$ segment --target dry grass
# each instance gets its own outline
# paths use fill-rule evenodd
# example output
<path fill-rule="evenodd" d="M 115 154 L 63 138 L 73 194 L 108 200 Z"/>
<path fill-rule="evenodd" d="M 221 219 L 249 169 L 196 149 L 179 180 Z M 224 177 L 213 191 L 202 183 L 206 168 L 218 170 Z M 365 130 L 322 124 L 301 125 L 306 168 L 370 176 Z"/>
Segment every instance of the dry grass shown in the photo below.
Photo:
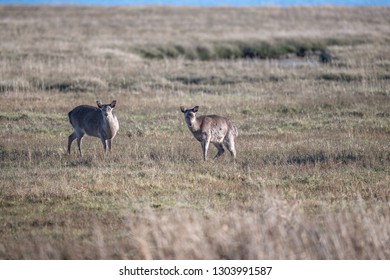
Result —
<path fill-rule="evenodd" d="M 390 29 L 390 9 L 386 8 L 153 8 L 122 8 L 22 7 L 0 6 L 0 123 L 1 127 L 0 146 L 0 259 L 390 259 L 390 152 L 389 148 L 390 130 Z M 201 148 L 185 126 L 179 105 L 199 105 L 201 114 L 216 113 L 228 116 L 239 128 L 237 165 L 232 165 L 227 155 L 216 162 L 201 162 Z M 78 157 L 74 146 L 71 157 L 66 154 L 67 137 L 72 132 L 66 113 L 79 104 L 94 104 L 97 99 L 104 101 L 118 100 L 116 111 L 121 126 L 110 155 L 104 156 L 99 139 L 90 137 L 84 139 L 84 158 Z M 251 52 L 268 43 L 272 55 L 286 49 L 293 51 L 262 59 L 237 55 L 225 60 L 217 53 L 223 48 L 231 50 L 244 44 Z M 157 51 L 157 56 L 145 57 L 143 51 Z M 321 54 L 329 55 L 331 61 L 321 61 Z M 187 55 L 195 50 L 202 50 L 193 56 Z"/>

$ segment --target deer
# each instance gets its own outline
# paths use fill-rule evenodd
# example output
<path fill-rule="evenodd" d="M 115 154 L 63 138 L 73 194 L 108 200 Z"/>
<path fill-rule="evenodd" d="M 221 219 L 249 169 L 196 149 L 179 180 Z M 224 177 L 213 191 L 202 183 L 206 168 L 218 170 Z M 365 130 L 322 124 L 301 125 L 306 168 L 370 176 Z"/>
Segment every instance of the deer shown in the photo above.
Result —
<path fill-rule="evenodd" d="M 219 150 L 214 158 L 215 159 L 219 158 L 224 152 L 224 145 L 230 153 L 235 163 L 236 158 L 235 139 L 238 135 L 237 127 L 232 124 L 227 118 L 216 115 L 211 115 L 195 116 L 199 109 L 199 105 L 188 109 L 183 106 L 180 106 L 181 112 L 184 113 L 184 118 L 188 128 L 196 139 L 201 143 L 203 154 L 203 160 L 207 161 L 207 154 L 210 142 Z"/>
<path fill-rule="evenodd" d="M 116 105 L 116 100 L 114 100 L 109 104 L 102 104 L 101 101 L 96 101 L 97 107 L 86 105 L 81 105 L 76 107 L 68 113 L 69 120 L 74 130 L 72 134 L 68 138 L 68 153 L 71 154 L 71 145 L 74 140 L 77 139 L 78 148 L 80 156 L 83 156 L 81 149 L 81 140 L 85 134 L 100 138 L 101 142 L 102 142 L 105 154 L 107 153 L 107 145 L 110 152 L 111 150 L 112 141 L 119 129 L 119 122 L 113 111 Z"/>

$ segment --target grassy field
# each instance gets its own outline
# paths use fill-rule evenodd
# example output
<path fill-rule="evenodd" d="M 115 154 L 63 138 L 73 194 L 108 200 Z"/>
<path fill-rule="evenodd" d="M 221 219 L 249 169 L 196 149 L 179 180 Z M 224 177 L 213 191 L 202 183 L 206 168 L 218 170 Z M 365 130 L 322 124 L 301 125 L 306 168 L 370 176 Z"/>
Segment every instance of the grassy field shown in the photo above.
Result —
<path fill-rule="evenodd" d="M 390 8 L 337 8 L 331 7 L 301 8 L 176 8 L 152 7 L 122 8 L 62 7 L 22 7 L 0 6 L 0 259 L 390 259 Z M 236 165 L 232 163 L 228 152 L 220 160 L 203 162 L 200 145 L 186 128 L 180 106 L 200 105 L 199 114 L 218 114 L 229 117 L 238 128 Z M 69 111 L 79 104 L 95 105 L 98 98 L 105 103 L 117 100 L 115 111 L 120 123 L 120 130 L 113 143 L 112 153 L 105 156 L 99 139 L 86 136 L 83 141 L 84 158 L 79 157 L 74 142 L 71 156 L 67 155 L 67 139 L 72 130 L 67 117 Z M 209 152 L 210 159 L 217 151 L 212 145 Z"/>

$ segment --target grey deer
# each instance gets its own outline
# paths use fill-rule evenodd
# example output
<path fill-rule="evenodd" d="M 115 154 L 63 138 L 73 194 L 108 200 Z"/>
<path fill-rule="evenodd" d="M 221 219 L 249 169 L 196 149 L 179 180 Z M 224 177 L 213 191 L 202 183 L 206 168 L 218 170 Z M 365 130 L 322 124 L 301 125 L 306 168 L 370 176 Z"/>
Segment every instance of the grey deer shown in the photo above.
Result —
<path fill-rule="evenodd" d="M 212 143 L 219 150 L 214 159 L 216 159 L 224 153 L 224 145 L 231 154 L 234 162 L 236 158 L 235 139 L 238 135 L 238 130 L 227 118 L 216 115 L 195 116 L 199 109 L 199 105 L 189 109 L 182 106 L 180 108 L 184 115 L 187 126 L 194 136 L 201 143 L 203 154 L 203 158 L 206 162 L 209 144 Z"/>
<path fill-rule="evenodd" d="M 106 152 L 107 148 L 111 151 L 111 147 L 112 141 L 119 129 L 119 123 L 117 118 L 113 112 L 113 109 L 116 105 L 116 100 L 114 100 L 109 104 L 103 104 L 99 101 L 97 101 L 97 107 L 86 105 L 81 105 L 76 107 L 68 113 L 69 120 L 74 130 L 72 134 L 68 138 L 68 152 L 70 155 L 71 149 L 71 145 L 74 140 L 77 139 L 78 149 L 81 157 L 82 156 L 81 145 L 81 140 L 85 134 L 100 138 L 105 152 Z"/>

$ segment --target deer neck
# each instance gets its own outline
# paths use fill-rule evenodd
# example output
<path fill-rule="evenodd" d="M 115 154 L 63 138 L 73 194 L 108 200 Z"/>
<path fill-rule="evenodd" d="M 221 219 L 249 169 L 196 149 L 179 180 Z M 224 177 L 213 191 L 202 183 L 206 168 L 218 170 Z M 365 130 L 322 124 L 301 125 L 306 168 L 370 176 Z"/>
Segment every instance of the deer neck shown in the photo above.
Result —
<path fill-rule="evenodd" d="M 117 130 L 119 125 L 115 115 L 113 114 L 109 114 L 107 117 L 103 116 L 103 127 L 105 131 L 108 136 L 114 136 Z"/>
<path fill-rule="evenodd" d="M 190 131 L 194 132 L 198 130 L 199 130 L 200 126 L 200 124 L 199 120 L 195 117 L 196 118 L 186 119 L 186 123 Z"/>

